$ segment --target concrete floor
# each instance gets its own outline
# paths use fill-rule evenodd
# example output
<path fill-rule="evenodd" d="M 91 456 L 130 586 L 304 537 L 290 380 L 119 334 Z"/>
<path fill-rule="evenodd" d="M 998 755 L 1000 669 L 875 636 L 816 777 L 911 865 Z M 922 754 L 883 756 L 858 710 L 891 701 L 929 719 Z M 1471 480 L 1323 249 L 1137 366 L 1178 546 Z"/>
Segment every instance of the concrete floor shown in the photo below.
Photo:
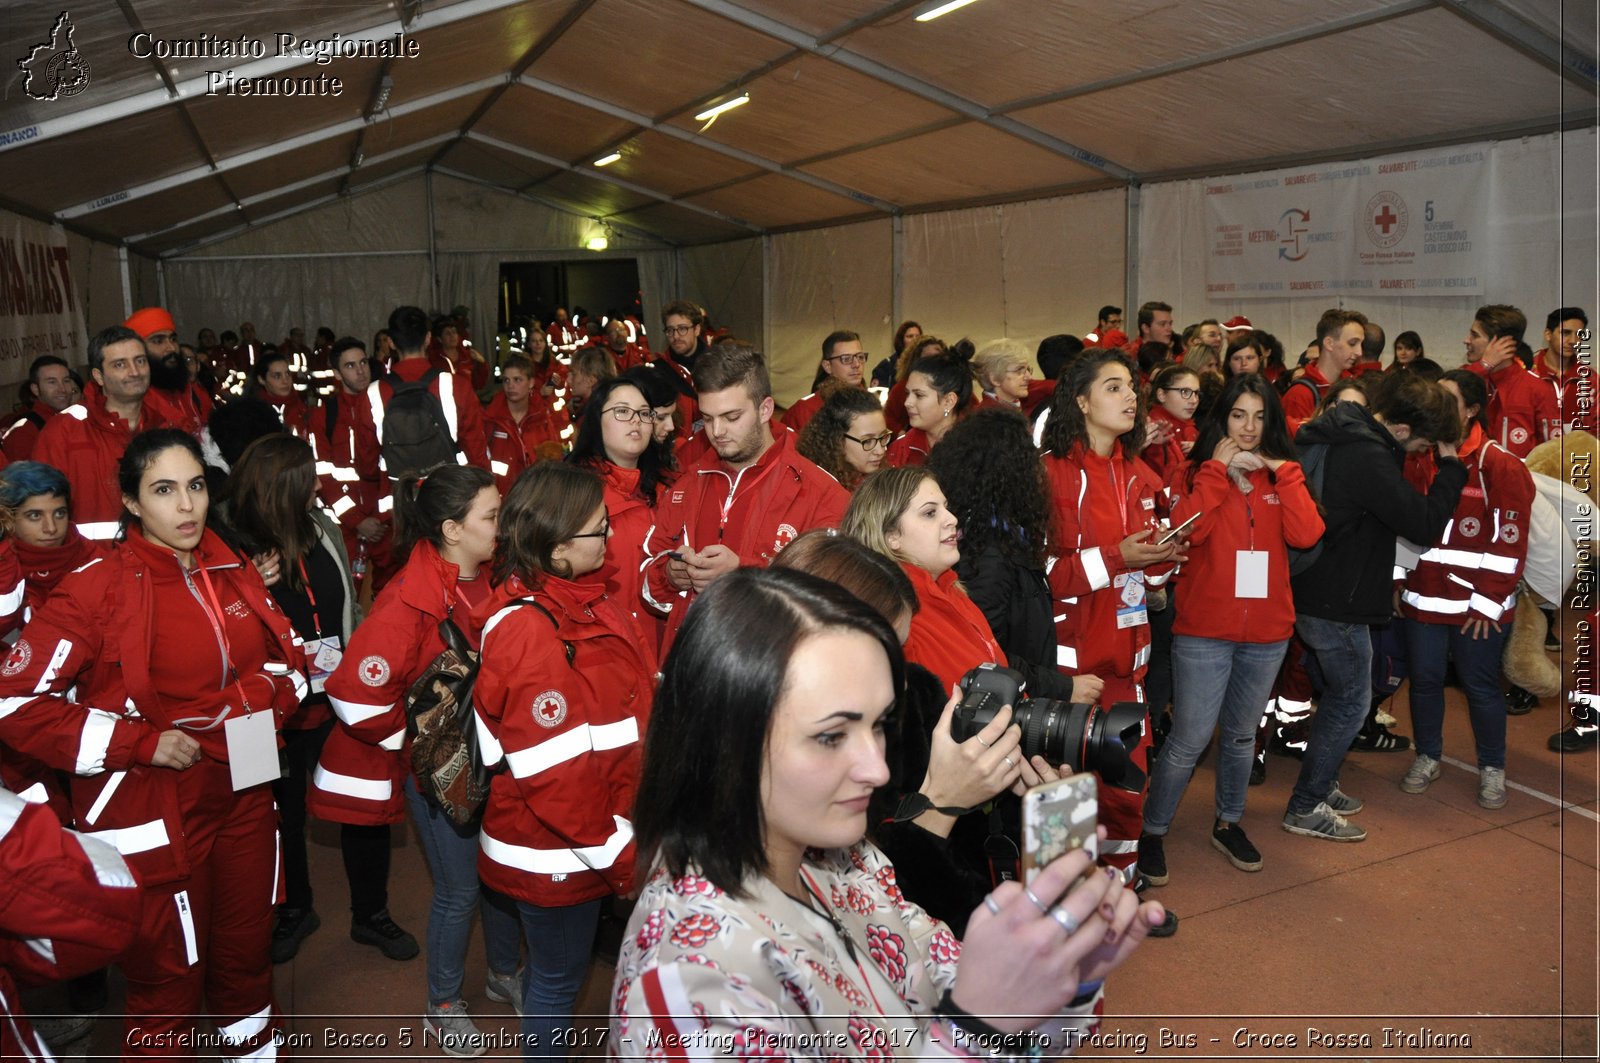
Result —
<path fill-rule="evenodd" d="M 1199 768 L 1167 842 L 1171 884 L 1151 892 L 1182 917 L 1176 937 L 1147 943 L 1111 981 L 1100 1041 L 1079 1054 L 1112 1058 L 1398 1058 L 1595 1059 L 1600 994 L 1597 921 L 1600 839 L 1600 755 L 1559 756 L 1544 748 L 1547 736 L 1564 724 L 1564 714 L 1550 700 L 1526 716 L 1510 719 L 1509 804 L 1493 813 L 1476 806 L 1476 770 L 1447 762 L 1441 779 L 1424 795 L 1403 795 L 1396 786 L 1412 754 L 1351 754 L 1341 787 L 1367 803 L 1358 820 L 1370 833 L 1362 844 L 1339 845 L 1288 835 L 1278 825 L 1299 763 L 1273 756 L 1265 785 L 1252 789 L 1244 826 L 1265 856 L 1261 874 L 1237 872 L 1210 845 L 1212 775 L 1209 762 Z M 319 824 L 313 831 L 312 861 L 322 927 L 276 975 L 277 997 L 301 1043 L 292 1054 L 299 1059 L 439 1058 L 436 1048 L 419 1048 L 425 991 L 422 959 L 398 964 L 348 940 L 344 915 L 347 899 L 334 829 Z M 394 918 L 423 940 L 430 889 L 426 867 L 408 827 L 397 831 L 391 889 Z M 600 1055 L 612 969 L 596 962 L 580 998 L 582 1055 Z M 510 1008 L 484 999 L 482 945 L 475 938 L 465 994 L 481 1028 L 515 1034 L 517 1020 Z M 1473 749 L 1460 694 L 1451 690 L 1445 753 L 1470 765 Z M 88 1047 L 93 1056 L 115 1057 L 121 1023 L 103 1017 Z M 1404 688 L 1394 702 L 1400 733 L 1409 733 Z M 366 1045 L 333 1041 L 353 1035 L 372 1038 Z M 484 1058 L 515 1058 L 510 1048 Z"/>

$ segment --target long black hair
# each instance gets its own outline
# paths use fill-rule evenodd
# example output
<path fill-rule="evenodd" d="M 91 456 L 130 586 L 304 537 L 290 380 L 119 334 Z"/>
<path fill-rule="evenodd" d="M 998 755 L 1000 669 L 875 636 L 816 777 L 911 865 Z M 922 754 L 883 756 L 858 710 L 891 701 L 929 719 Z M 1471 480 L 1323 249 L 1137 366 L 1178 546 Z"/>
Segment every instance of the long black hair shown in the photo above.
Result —
<path fill-rule="evenodd" d="M 610 459 L 605 449 L 601 419 L 603 409 L 609 405 L 611 396 L 618 388 L 626 386 L 638 391 L 646 404 L 654 406 L 649 396 L 637 381 L 618 375 L 596 385 L 586 403 L 573 446 L 565 461 L 595 470 L 603 469 Z M 637 467 L 640 473 L 639 490 L 651 505 L 655 504 L 657 487 L 661 482 L 663 471 L 672 467 L 670 444 L 656 442 L 653 435 L 653 421 L 642 426 L 650 441 L 638 460 Z"/>
<path fill-rule="evenodd" d="M 793 569 L 740 568 L 716 580 L 694 602 L 667 658 L 648 729 L 635 808 L 635 826 L 639 852 L 648 860 L 658 855 L 672 874 L 681 876 L 691 864 L 723 891 L 741 896 L 746 879 L 767 869 L 761 792 L 771 720 L 797 649 L 806 638 L 823 630 L 857 632 L 876 639 L 888 659 L 897 703 L 904 687 L 904 655 L 890 624 L 880 613 L 837 585 Z"/>
<path fill-rule="evenodd" d="M 1191 486 L 1200 465 L 1209 460 L 1218 443 L 1227 436 L 1230 415 L 1240 397 L 1247 394 L 1260 397 L 1263 407 L 1263 431 L 1256 451 L 1265 458 L 1296 461 L 1297 453 L 1288 429 L 1280 398 L 1271 383 L 1258 373 L 1231 376 L 1202 421 L 1196 441 L 1189 455 L 1189 465 L 1186 475 Z"/>
<path fill-rule="evenodd" d="M 1046 558 L 1050 508 L 1047 477 L 1024 416 L 1014 410 L 990 407 L 976 410 L 953 425 L 928 456 L 927 465 L 946 496 L 948 509 L 957 517 L 962 530 L 961 553 L 976 555 L 992 545 L 1010 561 L 1042 569 Z"/>
<path fill-rule="evenodd" d="M 396 562 L 403 564 L 418 541 L 426 540 L 438 548 L 443 547 L 443 524 L 447 521 L 464 522 L 479 492 L 496 484 L 488 470 L 476 466 L 446 465 L 433 470 L 424 477 L 408 476 L 395 485 L 395 536 L 393 549 Z"/>
<path fill-rule="evenodd" d="M 938 395 L 956 394 L 956 404 L 951 414 L 959 417 L 973 402 L 973 378 L 971 364 L 976 349 L 969 340 L 963 339 L 950 346 L 940 354 L 920 357 L 911 363 L 907 374 L 920 373 L 928 379 Z"/>
<path fill-rule="evenodd" d="M 1066 370 L 1052 396 L 1049 407 L 1049 417 L 1042 436 L 1042 450 L 1056 457 L 1066 457 L 1076 445 L 1089 448 L 1087 421 L 1077 402 L 1078 397 L 1085 397 L 1105 366 L 1115 364 L 1127 370 L 1134 389 L 1138 386 L 1138 373 L 1121 352 L 1100 348 L 1091 348 L 1084 351 Z M 1137 405 L 1133 427 L 1119 438 L 1124 456 L 1132 458 L 1144 447 L 1146 406 L 1142 397 Z"/>
<path fill-rule="evenodd" d="M 1471 425 L 1475 424 L 1487 429 L 1488 425 L 1487 409 L 1488 401 L 1487 387 L 1483 377 L 1465 368 L 1456 368 L 1443 373 L 1439 379 L 1440 384 L 1446 381 L 1454 383 L 1460 393 L 1463 405 L 1468 408 L 1478 406 L 1478 412 L 1463 425 L 1463 440 L 1470 431 Z"/>

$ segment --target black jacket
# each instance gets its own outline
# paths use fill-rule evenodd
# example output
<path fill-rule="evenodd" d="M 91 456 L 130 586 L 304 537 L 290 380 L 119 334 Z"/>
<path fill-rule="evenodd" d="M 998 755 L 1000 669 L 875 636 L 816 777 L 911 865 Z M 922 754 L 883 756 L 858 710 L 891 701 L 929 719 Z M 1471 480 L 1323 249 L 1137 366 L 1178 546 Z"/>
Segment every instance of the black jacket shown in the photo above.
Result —
<path fill-rule="evenodd" d="M 1029 697 L 1072 700 L 1072 679 L 1059 671 L 1056 665 L 1057 640 L 1050 591 L 1045 572 L 1013 561 L 992 545 L 975 554 L 963 554 L 955 569 L 972 601 L 983 611 L 995 638 L 1007 657 L 1007 664 L 1026 678 Z"/>
<path fill-rule="evenodd" d="M 1308 570 L 1291 578 L 1296 613 L 1343 623 L 1385 624 L 1392 615 L 1394 554 L 1397 535 L 1424 546 L 1437 540 L 1454 512 L 1466 479 L 1466 467 L 1456 459 L 1442 459 L 1427 496 L 1419 494 L 1403 477 L 1404 449 L 1364 406 L 1339 402 L 1321 416 L 1306 422 L 1296 436 L 1296 445 L 1329 444 L 1320 498 L 1326 525 L 1322 554 Z"/>

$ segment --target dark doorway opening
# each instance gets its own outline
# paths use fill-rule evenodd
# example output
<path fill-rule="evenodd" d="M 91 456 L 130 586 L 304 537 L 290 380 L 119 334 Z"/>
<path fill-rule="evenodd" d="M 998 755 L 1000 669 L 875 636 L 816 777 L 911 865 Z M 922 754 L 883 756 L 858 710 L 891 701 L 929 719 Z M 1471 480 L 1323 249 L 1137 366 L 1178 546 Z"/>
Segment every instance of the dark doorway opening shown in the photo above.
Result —
<path fill-rule="evenodd" d="M 640 314 L 640 287 L 637 263 L 632 257 L 557 261 L 501 262 L 498 331 L 506 333 L 533 317 L 548 327 L 557 307 L 564 307 L 573 321 L 578 321 L 578 308 L 596 318 Z"/>

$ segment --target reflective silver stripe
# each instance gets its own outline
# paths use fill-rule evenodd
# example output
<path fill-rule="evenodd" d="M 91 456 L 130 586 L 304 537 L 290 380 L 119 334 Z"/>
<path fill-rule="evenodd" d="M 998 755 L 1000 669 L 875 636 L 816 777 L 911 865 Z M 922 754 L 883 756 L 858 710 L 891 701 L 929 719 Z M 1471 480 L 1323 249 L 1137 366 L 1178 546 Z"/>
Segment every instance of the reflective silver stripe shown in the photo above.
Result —
<path fill-rule="evenodd" d="M 84 818 L 84 824 L 91 825 L 96 823 L 112 796 L 120 786 L 128 773 L 124 770 L 120 770 L 113 773 L 107 782 L 102 788 Z"/>
<path fill-rule="evenodd" d="M 1499 573 L 1510 574 L 1515 573 L 1521 563 L 1520 559 L 1490 553 L 1435 547 L 1422 554 L 1420 560 L 1467 568 L 1480 568 Z"/>
<path fill-rule="evenodd" d="M 379 743 L 380 748 L 391 751 L 397 751 L 403 748 L 406 735 L 406 729 L 402 727 L 399 731 L 381 740 Z"/>
<path fill-rule="evenodd" d="M 177 909 L 186 948 L 188 965 L 193 966 L 198 962 L 197 940 L 188 891 L 184 890 L 174 894 L 174 901 Z"/>
<path fill-rule="evenodd" d="M 20 797 L 4 789 L 0 789 L 0 839 L 4 839 L 26 809 L 27 802 L 23 801 Z"/>
<path fill-rule="evenodd" d="M 282 1034 L 275 1030 L 272 1036 L 259 1048 L 249 1053 L 221 1056 L 223 1063 L 244 1063 L 244 1061 L 259 1061 L 265 1063 L 278 1059 L 278 1046 L 282 1039 Z"/>
<path fill-rule="evenodd" d="M 329 696 L 331 707 L 340 720 L 347 725 L 354 726 L 391 710 L 395 706 L 393 702 L 380 705 L 352 702 Z"/>
<path fill-rule="evenodd" d="M 1401 597 L 1403 602 L 1423 611 L 1451 615 L 1465 614 L 1469 608 L 1469 601 L 1465 599 L 1457 600 L 1423 595 L 1410 591 L 1403 591 Z"/>
<path fill-rule="evenodd" d="M 531 747 L 506 753 L 506 761 L 513 775 L 520 779 L 529 777 L 576 758 L 587 752 L 623 747 L 638 742 L 637 719 L 631 718 L 616 723 L 597 726 L 581 724 Z"/>
<path fill-rule="evenodd" d="M 356 507 L 356 502 L 348 496 L 339 496 L 332 504 L 329 508 L 336 519 L 342 519 L 343 515 Z"/>
<path fill-rule="evenodd" d="M 377 504 L 377 510 L 380 514 L 392 511 L 393 507 L 393 496 L 387 494 L 380 497 Z"/>
<path fill-rule="evenodd" d="M 76 525 L 80 534 L 86 538 L 96 540 L 109 540 L 115 537 L 119 528 L 119 521 L 106 521 L 104 522 L 83 522 Z"/>
<path fill-rule="evenodd" d="M 47 693 L 51 684 L 56 679 L 70 654 L 74 644 L 69 639 L 60 639 L 54 649 L 50 659 L 34 689 L 35 694 Z"/>
<path fill-rule="evenodd" d="M 164 820 L 157 819 L 139 825 L 95 832 L 87 832 L 82 836 L 101 841 L 112 846 L 124 856 L 133 855 L 165 846 L 170 843 Z"/>
<path fill-rule="evenodd" d="M 1515 593 L 1507 598 L 1505 602 L 1501 603 L 1475 592 L 1471 597 L 1470 602 L 1471 608 L 1492 620 L 1498 621 L 1504 612 L 1515 607 Z"/>
<path fill-rule="evenodd" d="M 0 698 L 0 719 L 4 719 L 35 699 L 30 695 Z"/>
<path fill-rule="evenodd" d="M 619 816 L 612 816 L 617 829 L 602 845 L 573 849 L 540 849 L 508 843 L 495 838 L 485 831 L 480 833 L 480 848 L 490 859 L 502 865 L 537 874 L 573 874 L 588 870 L 603 870 L 611 867 L 633 836 L 633 829 L 629 821 Z"/>
<path fill-rule="evenodd" d="M 1134 667 L 1140 667 L 1148 664 L 1150 658 L 1151 648 L 1149 644 L 1145 644 L 1136 651 L 1134 662 Z"/>
<path fill-rule="evenodd" d="M 244 1041 L 257 1035 L 266 1029 L 271 1015 L 271 1003 L 258 1012 L 227 1025 L 219 1026 L 217 1032 L 229 1041 Z"/>
<path fill-rule="evenodd" d="M 24 944 L 31 950 L 53 966 L 57 963 L 52 940 L 48 938 L 24 939 Z"/>
<path fill-rule="evenodd" d="M 479 744 L 480 754 L 486 766 L 498 765 L 504 758 L 503 748 L 482 715 L 474 710 L 475 725 Z"/>
<path fill-rule="evenodd" d="M 9 613 L 17 611 L 22 605 L 25 597 L 26 581 L 22 579 L 13 590 L 0 595 L 0 613 Z"/>
<path fill-rule="evenodd" d="M 313 786 L 328 793 L 374 801 L 386 801 L 391 798 L 393 791 L 391 781 L 387 779 L 379 780 L 363 779 L 329 771 L 319 764 L 314 773 Z"/>
<path fill-rule="evenodd" d="M 509 473 L 509 466 L 506 462 L 492 459 L 490 463 L 492 475 L 503 476 Z"/>
<path fill-rule="evenodd" d="M 360 475 L 356 470 L 347 466 L 333 465 L 329 474 L 336 482 L 360 482 Z"/>
<path fill-rule="evenodd" d="M 1083 568 L 1093 590 L 1105 589 L 1111 585 L 1111 577 L 1103 558 L 1099 547 L 1092 547 L 1078 551 Z"/>
<path fill-rule="evenodd" d="M 97 709 L 89 709 L 80 732 L 80 737 L 74 769 L 78 775 L 90 775 L 104 770 L 104 760 L 119 717 Z"/>
<path fill-rule="evenodd" d="M 29 804 L 42 804 L 47 802 L 50 794 L 42 782 L 35 782 L 17 794 L 23 801 Z"/>
<path fill-rule="evenodd" d="M 314 463 L 315 475 L 320 476 L 331 476 L 335 475 L 336 466 L 332 462 L 325 460 L 318 460 Z"/>
<path fill-rule="evenodd" d="M 445 372 L 438 376 L 439 396 L 447 425 L 453 441 L 459 450 L 459 443 L 460 433 L 458 423 L 458 412 L 454 398 L 454 378 L 453 373 Z"/>
<path fill-rule="evenodd" d="M 1077 668 L 1078 661 L 1075 648 L 1062 645 L 1058 645 L 1056 654 L 1058 667 L 1073 669 Z"/>
<path fill-rule="evenodd" d="M 75 837 L 94 870 L 99 885 L 110 888 L 138 888 L 138 884 L 121 855 L 111 846 L 103 842 L 74 833 Z"/>

